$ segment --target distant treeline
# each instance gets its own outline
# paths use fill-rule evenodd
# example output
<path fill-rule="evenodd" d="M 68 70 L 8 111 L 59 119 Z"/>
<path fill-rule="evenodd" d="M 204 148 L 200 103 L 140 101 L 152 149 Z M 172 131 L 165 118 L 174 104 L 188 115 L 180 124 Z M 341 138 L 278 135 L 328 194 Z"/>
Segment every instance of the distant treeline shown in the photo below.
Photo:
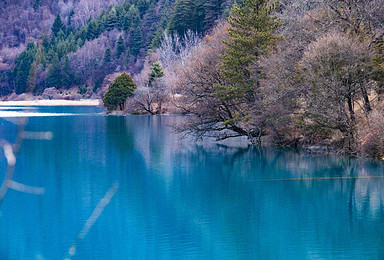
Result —
<path fill-rule="evenodd" d="M 43 33 L 36 39 L 29 38 L 26 49 L 15 59 L 14 68 L 6 73 L 2 73 L 2 81 L 8 81 L 8 88 L 2 87 L 1 95 L 14 91 L 18 94 L 27 92 L 37 94 L 41 94 L 46 87 L 68 88 L 72 85 L 91 87 L 95 90 L 100 86 L 105 76 L 116 70 L 120 71 L 125 70 L 135 73 L 140 71 L 148 50 L 159 45 L 165 30 L 172 34 L 177 33 L 182 35 L 189 30 L 193 30 L 201 35 L 210 30 L 215 23 L 224 15 L 228 14 L 232 2 L 227 0 L 196 1 L 188 0 L 179 0 L 175 2 L 170 0 L 128 0 L 122 3 L 103 10 L 94 18 L 90 18 L 86 24 L 78 27 L 74 25 L 73 18 L 77 14 L 72 10 L 65 19 L 57 15 L 50 30 L 50 34 Z M 35 1 L 36 7 L 40 7 L 44 3 Z"/>

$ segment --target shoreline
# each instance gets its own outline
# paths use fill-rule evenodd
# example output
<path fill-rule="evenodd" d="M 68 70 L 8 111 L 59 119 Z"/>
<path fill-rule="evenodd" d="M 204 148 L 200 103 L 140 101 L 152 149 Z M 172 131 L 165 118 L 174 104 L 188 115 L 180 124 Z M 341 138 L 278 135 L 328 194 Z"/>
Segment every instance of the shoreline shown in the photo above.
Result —
<path fill-rule="evenodd" d="M 100 106 L 100 100 L 98 99 L 91 99 L 71 100 L 67 100 L 55 99 L 47 100 L 49 99 L 45 100 L 35 100 L 13 101 L 0 101 L 0 107 L 5 106 L 22 106 L 20 107 L 27 106 Z"/>

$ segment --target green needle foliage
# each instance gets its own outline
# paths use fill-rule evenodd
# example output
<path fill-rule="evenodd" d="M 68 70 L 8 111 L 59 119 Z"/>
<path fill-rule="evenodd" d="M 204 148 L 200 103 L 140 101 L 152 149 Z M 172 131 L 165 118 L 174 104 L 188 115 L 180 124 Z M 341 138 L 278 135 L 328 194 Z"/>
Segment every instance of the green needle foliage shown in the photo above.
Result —
<path fill-rule="evenodd" d="M 20 54 L 17 58 L 15 62 L 15 67 L 13 73 L 15 76 L 15 86 L 16 86 L 15 90 L 17 94 L 20 94 L 25 92 L 27 88 L 28 77 L 30 72 L 31 66 L 32 64 L 37 51 L 35 44 L 33 42 L 29 42 L 25 51 Z"/>
<path fill-rule="evenodd" d="M 112 48 L 108 47 L 105 52 L 104 60 L 104 64 L 108 64 L 111 60 L 111 49 Z"/>
<path fill-rule="evenodd" d="M 118 39 L 116 47 L 116 58 L 119 59 L 121 55 L 125 52 L 126 49 L 124 40 L 122 36 L 121 35 Z"/>
<path fill-rule="evenodd" d="M 124 110 L 125 104 L 126 99 L 133 96 L 133 93 L 136 88 L 136 84 L 133 81 L 131 76 L 125 73 L 123 73 L 123 74 L 116 78 L 109 87 L 109 88 L 104 97 L 104 106 L 110 111 L 116 110 L 118 108 L 122 111 Z"/>
<path fill-rule="evenodd" d="M 162 68 L 160 63 L 159 62 L 155 62 L 151 68 L 151 72 L 149 76 L 149 85 L 151 86 L 154 80 L 155 80 L 164 76 L 164 72 Z"/>
<path fill-rule="evenodd" d="M 54 22 L 52 27 L 52 31 L 55 37 L 56 36 L 57 36 L 60 31 L 65 31 L 65 27 L 59 14 L 58 14 Z"/>
<path fill-rule="evenodd" d="M 242 6 L 235 4 L 228 19 L 230 25 L 229 30 L 230 41 L 225 42 L 228 48 L 222 58 L 220 73 L 227 82 L 225 85 L 218 85 L 218 90 L 217 94 L 220 99 L 232 102 L 238 106 L 238 114 L 234 116 L 234 120 L 246 121 L 249 118 L 247 114 L 250 112 L 248 108 L 242 109 L 242 104 L 253 104 L 257 99 L 257 89 L 259 86 L 260 69 L 257 64 L 260 56 L 263 54 L 281 38 L 274 33 L 280 22 L 272 14 L 278 5 L 278 3 L 270 4 L 270 1 L 264 0 L 246 0 Z"/>

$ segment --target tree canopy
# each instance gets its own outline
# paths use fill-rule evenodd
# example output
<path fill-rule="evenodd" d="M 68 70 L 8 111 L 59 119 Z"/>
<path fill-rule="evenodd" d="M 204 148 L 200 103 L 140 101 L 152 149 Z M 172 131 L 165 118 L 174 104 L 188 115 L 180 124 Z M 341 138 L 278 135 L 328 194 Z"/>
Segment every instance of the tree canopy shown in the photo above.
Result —
<path fill-rule="evenodd" d="M 136 88 L 136 84 L 133 82 L 132 77 L 124 72 L 123 74 L 118 77 L 113 81 L 109 87 L 109 88 L 104 97 L 104 106 L 110 111 L 112 111 L 117 109 L 124 110 L 125 106 L 125 103 L 128 97 L 132 97 L 133 93 Z"/>

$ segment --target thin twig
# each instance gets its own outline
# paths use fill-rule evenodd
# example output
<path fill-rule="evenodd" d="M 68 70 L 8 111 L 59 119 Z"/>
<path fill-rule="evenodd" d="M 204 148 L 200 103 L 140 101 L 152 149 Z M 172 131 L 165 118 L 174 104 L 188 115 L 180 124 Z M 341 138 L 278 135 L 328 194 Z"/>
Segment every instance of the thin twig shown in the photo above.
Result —
<path fill-rule="evenodd" d="M 100 200 L 98 204 L 86 222 L 83 228 L 77 237 L 77 238 L 73 243 L 68 252 L 68 254 L 65 259 L 65 260 L 69 260 L 75 255 L 77 246 L 79 242 L 81 242 L 86 236 L 91 228 L 100 216 L 105 208 L 110 202 L 113 197 L 117 191 L 119 187 L 118 183 L 116 183 L 112 185 L 112 186 L 107 192 L 104 197 Z"/>

